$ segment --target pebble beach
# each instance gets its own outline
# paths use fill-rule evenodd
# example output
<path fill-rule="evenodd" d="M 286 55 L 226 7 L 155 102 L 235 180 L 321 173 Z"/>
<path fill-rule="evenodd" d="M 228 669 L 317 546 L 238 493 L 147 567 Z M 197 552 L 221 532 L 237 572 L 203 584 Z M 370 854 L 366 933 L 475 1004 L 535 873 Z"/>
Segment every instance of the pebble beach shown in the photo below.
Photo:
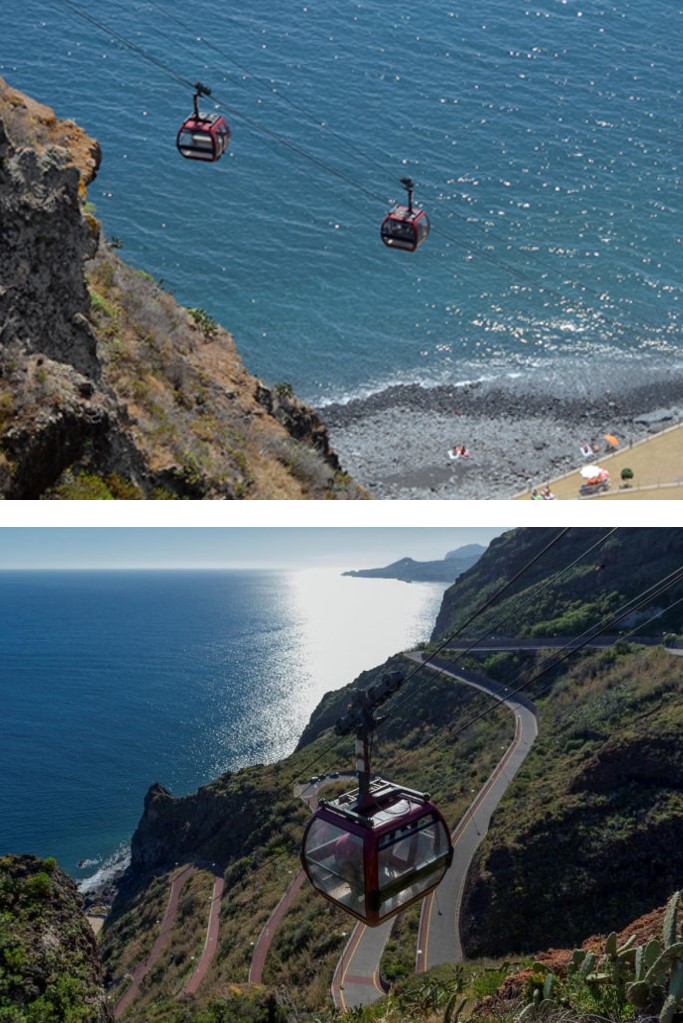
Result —
<path fill-rule="evenodd" d="M 345 469 L 377 500 L 478 500 L 507 499 L 585 464 L 580 448 L 585 443 L 598 445 L 597 457 L 607 449 L 606 434 L 617 436 L 621 450 L 683 420 L 683 378 L 677 373 L 665 378 L 613 392 L 607 389 L 594 396 L 554 396 L 545 388 L 517 380 L 497 384 L 477 383 L 459 387 L 395 386 L 366 398 L 324 407 L 319 411 L 327 426 L 332 445 Z M 471 457 L 451 460 L 448 451 L 455 445 L 466 445 Z"/>

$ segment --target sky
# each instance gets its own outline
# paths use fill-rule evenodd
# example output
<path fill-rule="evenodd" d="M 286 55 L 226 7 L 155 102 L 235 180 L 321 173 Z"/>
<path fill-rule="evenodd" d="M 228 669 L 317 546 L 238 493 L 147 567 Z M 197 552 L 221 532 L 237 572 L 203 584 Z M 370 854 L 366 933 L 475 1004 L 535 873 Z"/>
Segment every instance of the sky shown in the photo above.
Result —
<path fill-rule="evenodd" d="M 184 527 L 162 528 L 156 527 L 30 528 L 12 527 L 0 529 L 0 570 L 16 569 L 175 568 L 289 568 L 336 567 L 347 569 L 384 566 L 406 555 L 420 561 L 442 559 L 447 552 L 472 543 L 486 545 L 508 527 L 475 527 Z"/>

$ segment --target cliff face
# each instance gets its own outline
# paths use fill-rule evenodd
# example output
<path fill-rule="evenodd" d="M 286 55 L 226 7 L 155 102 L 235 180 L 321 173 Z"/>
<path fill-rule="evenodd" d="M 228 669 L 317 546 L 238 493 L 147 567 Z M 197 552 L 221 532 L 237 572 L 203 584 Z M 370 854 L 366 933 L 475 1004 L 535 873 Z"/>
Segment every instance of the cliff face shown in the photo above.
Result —
<path fill-rule="evenodd" d="M 281 829 L 293 821 L 300 827 L 305 818 L 304 806 L 287 793 L 283 798 L 272 768 L 261 766 L 230 774 L 188 796 L 174 797 L 158 783 L 150 787 L 145 797 L 144 812 L 132 839 L 131 858 L 132 872 L 144 873 L 185 858 L 194 858 L 226 865 L 265 846 L 273 833 L 274 793 L 278 794 L 281 817 L 278 822 Z"/>
<path fill-rule="evenodd" d="M 22 1020 L 79 1020 L 83 1023 L 113 1023 L 113 1016 L 106 1002 L 102 982 L 102 970 L 94 934 L 80 908 L 80 900 L 74 883 L 50 860 L 41 860 L 32 856 L 0 856 L 0 1015 L 3 1019 Z M 12 1013 L 5 1017 L 3 1009 Z"/>
<path fill-rule="evenodd" d="M 43 355 L 72 366 L 82 374 L 95 380 L 99 375 L 95 336 L 88 322 L 90 302 L 83 274 L 84 260 L 93 255 L 97 245 L 97 229 L 83 217 L 78 195 L 80 179 L 91 180 L 99 163 L 99 149 L 93 141 L 82 158 L 83 171 L 70 162 L 69 150 L 57 145 L 31 148 L 14 146 L 4 125 L 0 121 L 0 260 L 2 340 L 5 346 Z M 30 117 L 46 128 L 55 127 L 56 118 L 34 104 L 23 108 L 26 115 L 23 127 L 27 131 Z M 80 144 L 81 149 L 87 147 L 86 138 L 75 131 L 63 141 Z M 10 104 L 15 112 L 19 110 L 17 94 L 10 94 Z"/>
<path fill-rule="evenodd" d="M 103 237 L 86 192 L 100 164 L 99 146 L 71 122 L 58 120 L 52 111 L 12 89 L 0 78 L 0 497 L 16 498 L 362 498 L 366 496 L 341 469 L 320 419 L 286 388 L 270 389 L 245 371 L 230 335 L 200 309 L 184 309 L 148 275 L 127 267 Z"/>

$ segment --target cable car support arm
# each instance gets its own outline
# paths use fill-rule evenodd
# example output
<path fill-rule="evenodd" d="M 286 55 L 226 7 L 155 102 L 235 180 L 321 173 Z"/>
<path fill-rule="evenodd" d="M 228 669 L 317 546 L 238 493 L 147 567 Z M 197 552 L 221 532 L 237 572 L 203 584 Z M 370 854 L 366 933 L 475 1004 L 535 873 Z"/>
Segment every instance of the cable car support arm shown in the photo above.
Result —
<path fill-rule="evenodd" d="M 356 737 L 356 770 L 359 781 L 359 798 L 358 803 L 360 810 L 372 802 L 370 792 L 371 765 L 370 758 L 370 746 L 371 736 L 375 729 L 385 720 L 386 716 L 378 717 L 374 712 L 381 706 L 396 692 L 405 680 L 405 673 L 398 671 L 387 672 L 377 683 L 367 689 L 356 692 L 346 712 L 336 723 L 334 731 L 338 736 L 345 736 L 353 732 Z"/>

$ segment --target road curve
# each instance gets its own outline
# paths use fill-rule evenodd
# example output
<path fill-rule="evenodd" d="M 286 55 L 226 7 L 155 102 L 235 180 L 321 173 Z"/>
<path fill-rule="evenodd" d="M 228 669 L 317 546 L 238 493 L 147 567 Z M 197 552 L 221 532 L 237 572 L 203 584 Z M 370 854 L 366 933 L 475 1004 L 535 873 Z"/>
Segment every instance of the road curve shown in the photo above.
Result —
<path fill-rule="evenodd" d="M 440 963 L 461 961 L 463 956 L 460 940 L 459 912 L 467 874 L 475 852 L 488 829 L 492 815 L 530 750 L 538 732 L 535 710 L 529 700 L 520 694 L 508 695 L 504 686 L 493 681 L 463 670 L 430 664 L 425 666 L 476 688 L 504 702 L 515 716 L 515 736 L 500 761 L 479 792 L 452 834 L 454 849 L 453 863 L 438 889 L 425 899 L 422 908 L 416 956 L 416 972 L 423 972 Z"/>
<path fill-rule="evenodd" d="M 264 964 L 278 928 L 285 914 L 298 894 L 306 878 L 303 868 L 297 873 L 265 924 L 254 947 L 248 978 L 250 983 L 262 983 Z M 339 772 L 334 776 L 325 776 L 313 779 L 296 787 L 296 793 L 307 805 L 313 813 L 317 807 L 319 790 L 341 779 L 357 779 L 354 773 Z"/>
<path fill-rule="evenodd" d="M 533 705 L 521 695 L 507 695 L 504 686 L 473 673 L 430 665 L 426 666 L 482 691 L 505 703 L 515 715 L 516 725 L 515 736 L 495 770 L 477 795 L 453 834 L 454 844 L 454 861 L 437 890 L 428 897 L 423 906 L 417 950 L 417 972 L 441 962 L 455 961 L 462 956 L 459 939 L 457 917 L 466 874 L 477 846 L 486 832 L 492 813 L 528 752 L 537 734 L 537 725 Z M 393 924 L 392 920 L 377 928 L 369 928 L 361 924 L 357 925 L 337 966 L 330 989 L 335 1006 L 342 1010 L 375 1002 L 384 994 L 379 971 L 381 957 Z M 423 663 L 422 653 L 417 652 L 404 655 L 418 663 Z"/>

